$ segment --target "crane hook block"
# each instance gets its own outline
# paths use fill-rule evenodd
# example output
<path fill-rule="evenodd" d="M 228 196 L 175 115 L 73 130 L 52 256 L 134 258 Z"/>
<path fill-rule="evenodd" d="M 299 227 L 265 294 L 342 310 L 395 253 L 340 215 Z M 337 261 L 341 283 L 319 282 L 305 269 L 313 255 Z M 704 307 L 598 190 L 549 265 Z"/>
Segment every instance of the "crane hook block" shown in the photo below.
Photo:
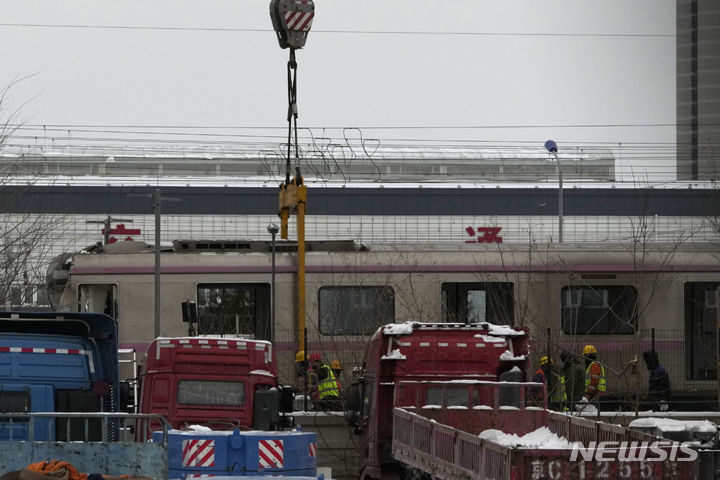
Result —
<path fill-rule="evenodd" d="M 270 5 L 270 14 L 274 30 L 275 30 L 281 48 L 301 49 L 304 46 L 314 18 L 314 5 L 313 0 L 271 0 Z"/>

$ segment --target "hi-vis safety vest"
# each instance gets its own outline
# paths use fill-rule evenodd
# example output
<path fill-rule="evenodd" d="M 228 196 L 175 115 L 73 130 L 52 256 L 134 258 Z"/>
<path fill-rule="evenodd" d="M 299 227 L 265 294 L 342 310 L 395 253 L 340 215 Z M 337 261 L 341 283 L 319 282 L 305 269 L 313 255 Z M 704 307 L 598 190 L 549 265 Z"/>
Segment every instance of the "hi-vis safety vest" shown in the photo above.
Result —
<path fill-rule="evenodd" d="M 338 385 L 333 372 L 327 365 L 324 365 L 320 368 L 326 370 L 327 376 L 324 380 L 320 381 L 318 385 L 318 398 L 321 399 L 328 397 L 339 397 L 339 390 Z"/>
<path fill-rule="evenodd" d="M 590 370 L 594 364 L 598 364 L 601 369 L 601 374 L 597 386 L 597 394 L 604 394 L 606 391 L 606 386 L 605 371 L 603 366 L 596 362 L 592 362 L 586 369 L 585 376 L 586 377 L 585 381 L 585 385 L 586 393 L 591 381 L 591 375 Z"/>
<path fill-rule="evenodd" d="M 563 375 L 556 373 L 552 373 L 556 382 L 554 391 L 550 392 L 549 401 L 552 402 L 558 403 L 567 401 L 567 395 L 565 385 L 565 379 Z M 546 388 L 548 385 L 546 382 L 546 377 L 545 373 L 542 369 L 538 369 L 535 375 L 540 374 L 542 377 L 542 382 L 546 384 Z"/>

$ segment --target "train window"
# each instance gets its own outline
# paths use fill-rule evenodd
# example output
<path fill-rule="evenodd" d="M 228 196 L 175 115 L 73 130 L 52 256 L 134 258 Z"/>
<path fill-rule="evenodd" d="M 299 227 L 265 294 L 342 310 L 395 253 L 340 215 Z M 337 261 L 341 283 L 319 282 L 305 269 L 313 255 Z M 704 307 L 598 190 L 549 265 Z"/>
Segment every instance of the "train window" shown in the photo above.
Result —
<path fill-rule="evenodd" d="M 636 311 L 637 293 L 634 287 L 628 286 L 574 286 L 562 288 L 562 325 L 564 333 L 581 335 L 592 334 L 602 335 L 609 334 L 634 334 L 637 328 L 637 316 Z"/>
<path fill-rule="evenodd" d="M 118 313 L 117 286 L 113 284 L 80 284 L 78 287 L 78 312 L 101 312 L 118 319 Z"/>
<path fill-rule="evenodd" d="M 388 286 L 324 286 L 319 289 L 318 298 L 319 320 L 320 332 L 325 335 L 369 335 L 375 332 L 378 327 L 395 321 L 395 307 L 394 290 Z"/>
<path fill-rule="evenodd" d="M 442 312 L 444 322 L 474 323 L 485 322 L 500 324 L 514 325 L 514 309 L 513 284 L 509 282 L 448 282 L 441 285 L 441 293 L 443 305 Z"/>
<path fill-rule="evenodd" d="M 258 339 L 269 339 L 270 331 L 270 285 L 266 284 L 198 284 L 197 292 L 198 334 L 242 334 L 251 336 Z"/>
<path fill-rule="evenodd" d="M 23 300 L 22 290 L 20 286 L 11 286 L 10 291 L 10 299 L 12 307 L 20 307 L 24 303 Z"/>
<path fill-rule="evenodd" d="M 687 282 L 684 287 L 685 335 L 685 360 L 686 370 L 685 375 L 688 380 L 717 380 L 717 367 L 716 363 L 717 351 L 717 326 L 719 321 L 718 314 L 718 304 L 720 300 L 718 292 L 720 282 Z"/>

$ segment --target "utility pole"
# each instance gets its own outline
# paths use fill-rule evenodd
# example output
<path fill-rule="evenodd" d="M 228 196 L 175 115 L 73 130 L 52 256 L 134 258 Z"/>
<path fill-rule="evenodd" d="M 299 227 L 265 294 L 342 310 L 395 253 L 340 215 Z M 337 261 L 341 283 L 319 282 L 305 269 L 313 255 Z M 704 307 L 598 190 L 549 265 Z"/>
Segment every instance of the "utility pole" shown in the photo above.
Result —
<path fill-rule="evenodd" d="M 161 248 L 161 205 L 163 201 L 180 201 L 180 199 L 175 197 L 162 197 L 161 190 L 157 187 L 151 194 L 129 194 L 128 197 L 138 197 L 149 198 L 152 200 L 152 204 L 155 217 L 155 251 L 154 282 L 154 335 L 157 339 L 160 335 L 160 318 L 161 296 L 160 276 L 161 268 L 160 256 Z"/>
<path fill-rule="evenodd" d="M 271 310 L 270 341 L 271 343 L 275 341 L 276 308 L 276 235 L 280 228 L 274 223 L 272 223 L 267 226 L 268 231 L 271 235 L 272 240 L 271 243 L 271 253 L 272 257 L 271 264 Z"/>

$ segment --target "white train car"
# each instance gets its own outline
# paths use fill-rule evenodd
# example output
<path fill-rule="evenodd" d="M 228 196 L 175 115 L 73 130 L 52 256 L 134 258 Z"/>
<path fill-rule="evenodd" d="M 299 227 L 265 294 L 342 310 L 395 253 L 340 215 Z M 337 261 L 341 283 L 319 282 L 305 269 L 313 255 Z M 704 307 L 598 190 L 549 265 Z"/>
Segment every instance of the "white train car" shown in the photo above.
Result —
<path fill-rule="evenodd" d="M 496 244 L 360 245 L 350 241 L 307 242 L 305 299 L 308 351 L 322 352 L 328 360 L 341 359 L 347 381 L 352 367 L 361 363 L 367 338 L 380 325 L 393 322 L 484 322 L 529 326 L 534 339 L 534 354 L 550 354 L 558 363 L 560 352 L 579 353 L 585 344 L 594 344 L 607 368 L 609 391 L 632 397 L 648 384 L 641 353 L 654 347 L 670 375 L 674 395 L 685 398 L 717 391 L 717 333 L 720 278 L 720 247 L 716 244 L 687 243 L 683 244 Z M 160 333 L 164 336 L 187 335 L 190 327 L 199 334 L 241 334 L 274 341 L 284 382 L 292 382 L 294 353 L 298 350 L 297 313 L 297 261 L 294 242 L 278 242 L 275 257 L 275 326 L 271 328 L 272 256 L 268 242 L 238 241 L 175 241 L 173 250 L 161 253 Z M 54 288 L 63 291 L 55 310 L 104 311 L 117 317 L 122 345 L 142 352 L 154 335 L 154 255 L 151 247 L 133 241 L 106 246 L 100 253 L 77 253 L 61 268 L 69 268 L 69 277 Z M 184 323 L 181 306 L 186 300 L 197 304 L 197 324 Z"/>

